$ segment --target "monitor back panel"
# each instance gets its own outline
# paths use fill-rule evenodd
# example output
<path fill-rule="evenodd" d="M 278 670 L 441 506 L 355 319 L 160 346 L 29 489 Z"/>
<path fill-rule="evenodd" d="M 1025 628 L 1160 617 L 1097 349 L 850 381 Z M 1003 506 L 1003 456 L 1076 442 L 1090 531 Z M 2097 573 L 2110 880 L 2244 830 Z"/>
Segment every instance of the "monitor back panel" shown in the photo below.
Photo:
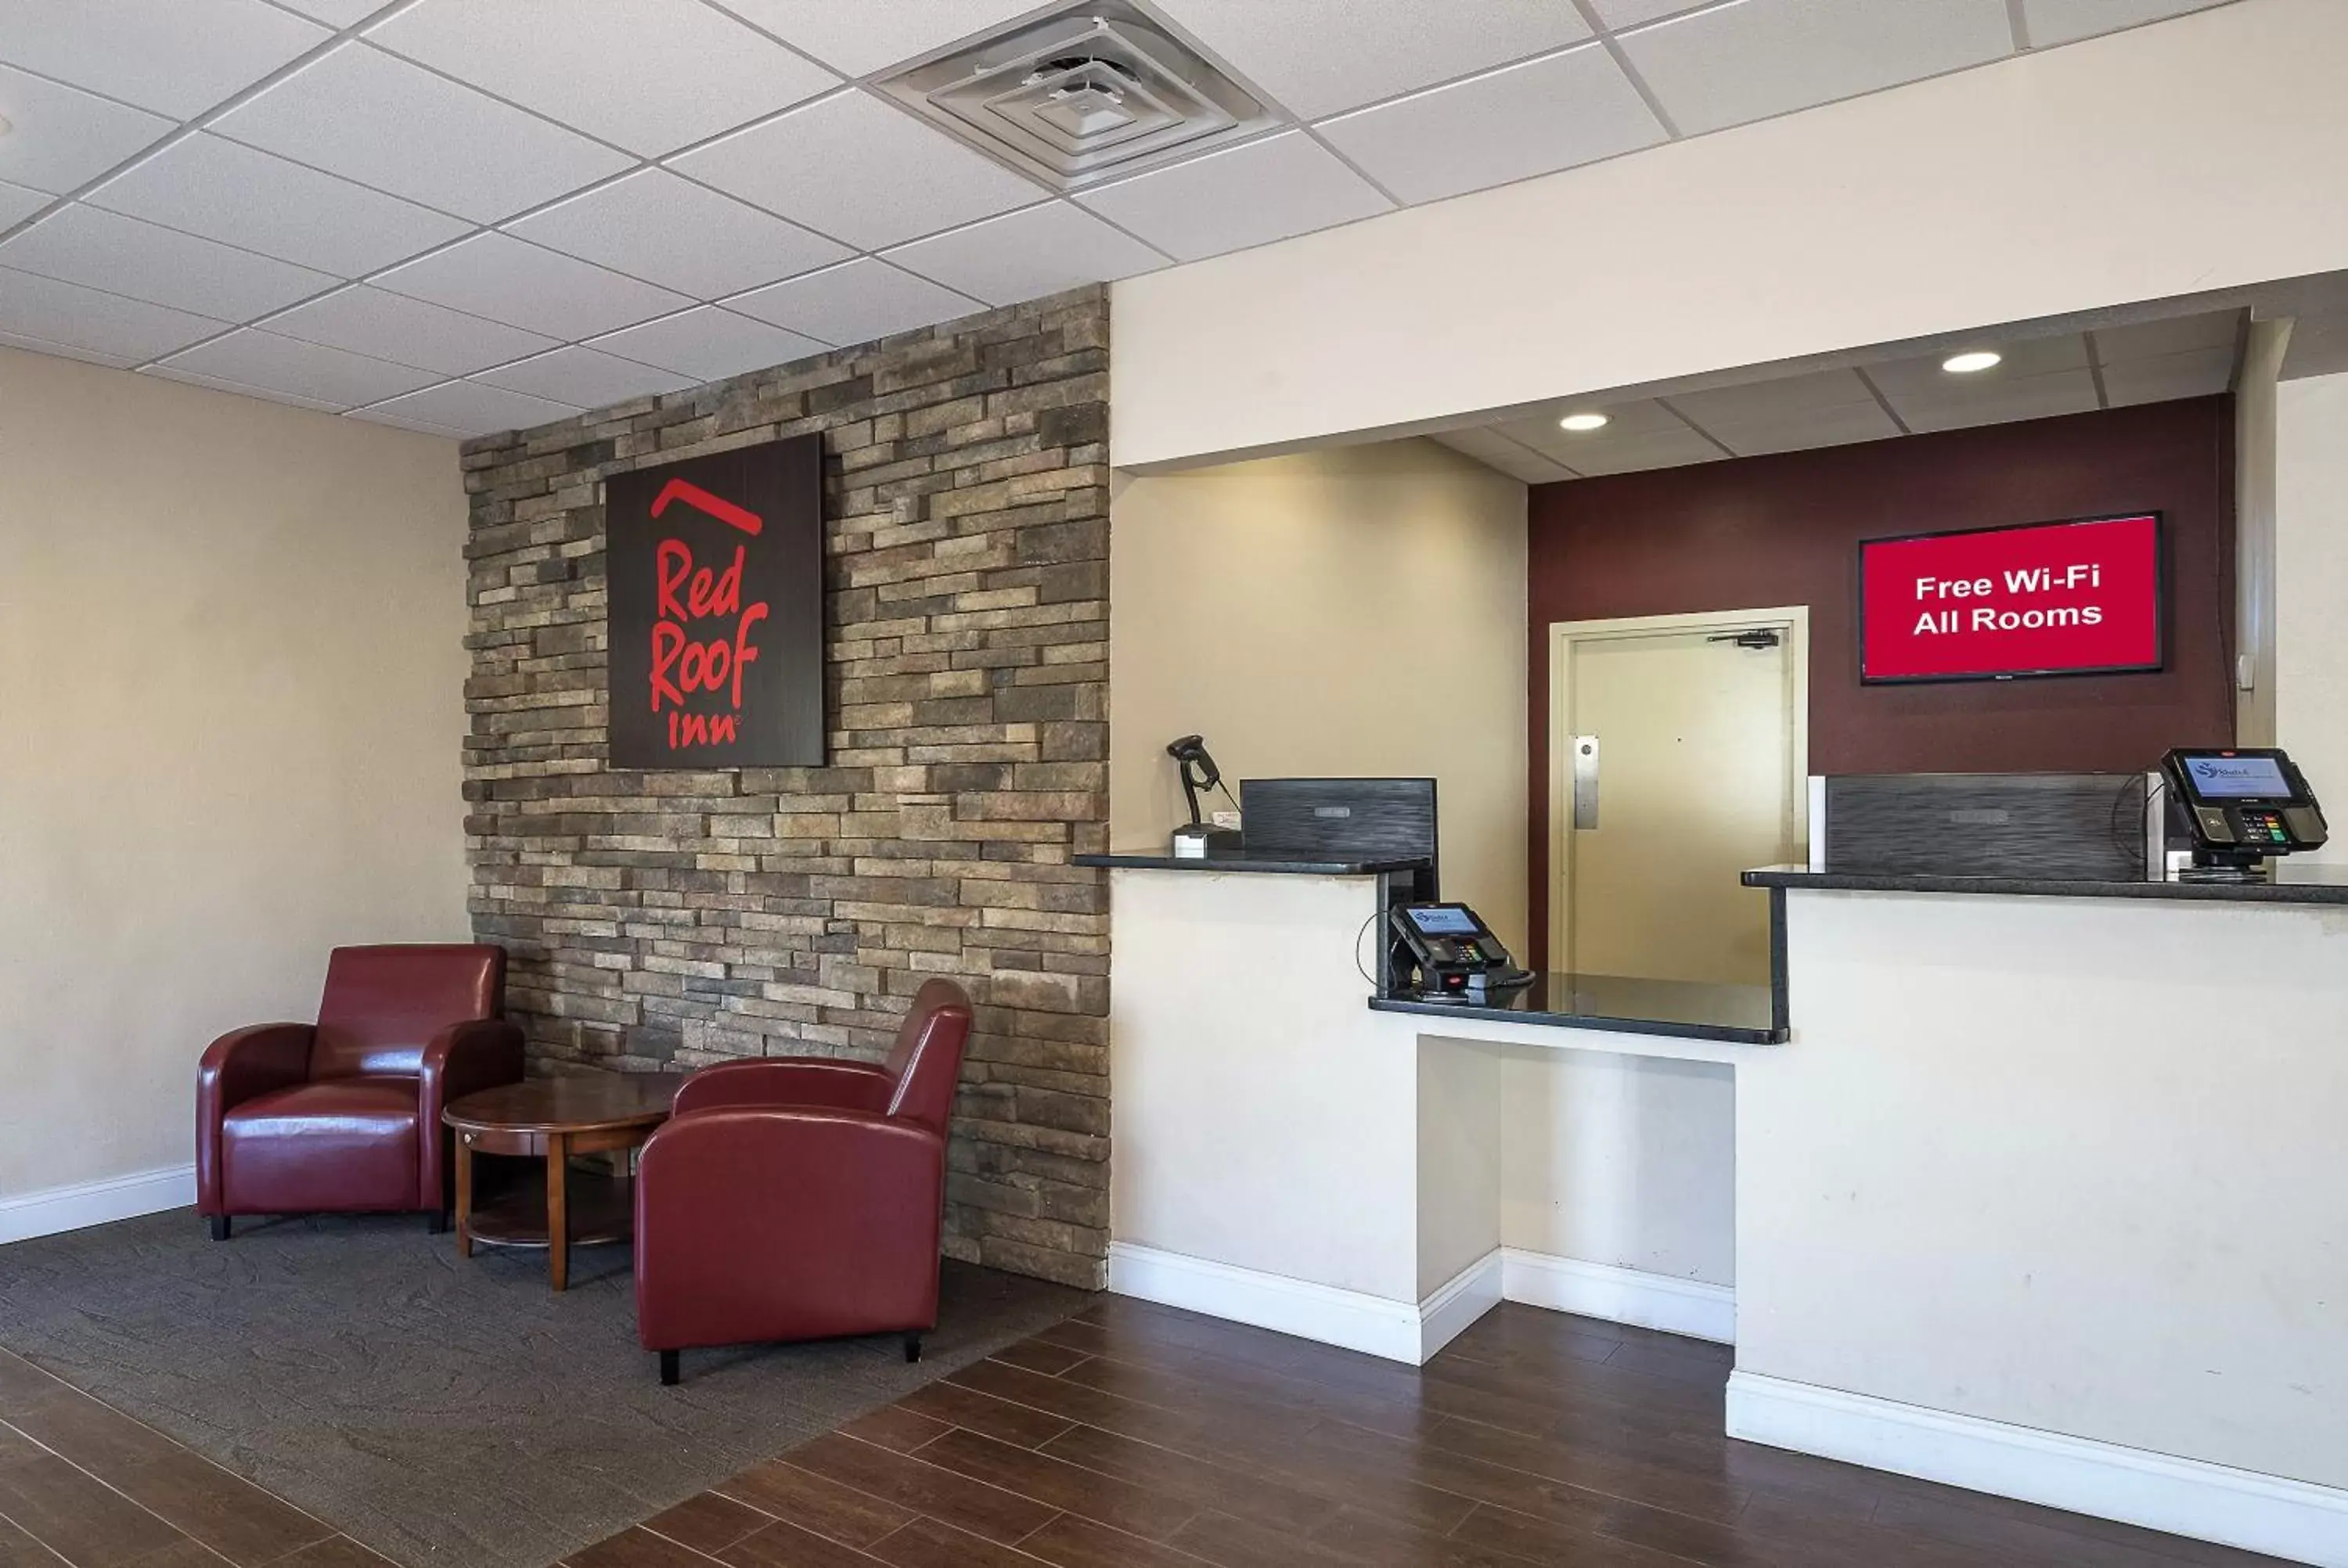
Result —
<path fill-rule="evenodd" d="M 1251 853 L 1292 854 L 1301 858 L 1344 860 L 1417 857 L 1435 863 L 1437 854 L 1436 781 L 1431 778 L 1242 779 L 1240 793 L 1245 845 Z"/>
<path fill-rule="evenodd" d="M 1824 823 L 1811 825 L 1825 839 L 1824 870 L 1841 872 L 2135 880 L 2145 875 L 2145 775 L 2090 774 L 1947 774 L 1899 775 L 1835 775 L 1825 778 Z"/>

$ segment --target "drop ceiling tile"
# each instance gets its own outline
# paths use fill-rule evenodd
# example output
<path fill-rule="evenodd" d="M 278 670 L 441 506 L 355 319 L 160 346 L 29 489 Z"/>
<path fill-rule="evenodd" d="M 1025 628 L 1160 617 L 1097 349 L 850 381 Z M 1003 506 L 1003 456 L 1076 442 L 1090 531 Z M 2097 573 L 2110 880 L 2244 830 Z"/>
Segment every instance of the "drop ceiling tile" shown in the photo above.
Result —
<path fill-rule="evenodd" d="M 277 0 L 278 4 L 339 30 L 350 27 L 385 8 L 393 0 Z"/>
<path fill-rule="evenodd" d="M 2011 378 L 1957 390 L 1937 389 L 1923 393 L 1895 393 L 1887 387 L 1885 395 L 1904 423 L 1916 432 L 1941 431 L 2093 411 L 2098 406 L 2093 376 L 2082 368 Z"/>
<path fill-rule="evenodd" d="M 1538 454 L 1488 427 L 1474 427 L 1438 434 L 1431 437 L 1437 442 L 1528 484 L 1560 482 L 1576 477 L 1573 471 Z"/>
<path fill-rule="evenodd" d="M 0 179 L 57 195 L 74 190 L 177 128 L 172 121 L 0 65 L 0 118 L 10 121 L 13 130 L 0 138 Z"/>
<path fill-rule="evenodd" d="M 343 417 L 411 432 L 460 441 L 469 438 L 470 432 L 422 420 L 407 418 L 384 413 L 377 409 L 358 409 L 346 412 Z"/>
<path fill-rule="evenodd" d="M 1591 6 L 1601 26 L 1611 31 L 1625 29 L 1692 9 L 1713 0 L 1591 0 Z"/>
<path fill-rule="evenodd" d="M 782 216 L 862 249 L 878 249 L 1031 204 L 1045 195 L 1038 187 L 860 89 L 835 95 L 673 159 L 670 167 Z"/>
<path fill-rule="evenodd" d="M 887 261 L 995 306 L 1014 303 L 1083 285 L 1130 277 L 1168 265 L 1168 259 L 1086 211 L 1056 200 L 887 251 Z"/>
<path fill-rule="evenodd" d="M 476 221 L 493 222 L 620 171 L 631 162 L 627 156 L 360 43 L 345 43 L 211 125 L 219 134 Z"/>
<path fill-rule="evenodd" d="M 330 402 L 270 389 L 253 386 L 224 378 L 157 365 L 143 367 L 140 373 L 160 378 L 325 413 L 339 413 L 343 405 Z"/>
<path fill-rule="evenodd" d="M 844 260 L 853 253 L 848 247 L 660 169 L 647 169 L 510 224 L 509 233 L 701 299 L 716 298 Z"/>
<path fill-rule="evenodd" d="M 694 384 L 683 376 L 585 346 L 572 345 L 481 374 L 475 381 L 587 408 L 603 406 L 644 395 L 678 391 Z"/>
<path fill-rule="evenodd" d="M 753 371 L 788 364 L 825 353 L 827 345 L 813 339 L 716 306 L 703 306 L 592 340 L 591 345 L 637 362 L 676 372 L 705 384 Z"/>
<path fill-rule="evenodd" d="M 1312 119 L 1589 38 L 1590 29 L 1566 0 L 1530 5 L 1525 0 L 1447 0 L 1441 6 L 1408 0 L 1162 0 L 1166 13 L 1294 114 Z"/>
<path fill-rule="evenodd" d="M 0 331 L 74 346 L 94 353 L 141 361 L 169 353 L 226 329 L 229 323 L 67 282 L 0 268 Z"/>
<path fill-rule="evenodd" d="M 1694 135 L 1810 107 L 1999 58 L 2013 52 L 2013 38 L 2003 0 L 1735 0 L 1622 36 L 1619 45 L 1682 133 Z"/>
<path fill-rule="evenodd" d="M 582 411 L 571 405 L 471 381 L 451 381 L 371 406 L 355 416 L 415 421 L 469 436 L 558 422 Z"/>
<path fill-rule="evenodd" d="M 838 85 L 838 77 L 699 0 L 601 0 L 561 7 L 559 18 L 550 15 L 548 0 L 423 0 L 366 33 L 367 41 L 426 64 L 567 125 L 647 157 L 656 157 L 818 95 Z"/>
<path fill-rule="evenodd" d="M 1708 429 L 1719 424 L 1751 424 L 1768 420 L 1784 415 L 1874 403 L 1872 396 L 1856 372 L 1848 369 L 1804 374 L 1747 384 L 1673 395 L 1669 401 L 1685 415 Z"/>
<path fill-rule="evenodd" d="M 2165 356 L 2208 349 L 2224 349 L 2230 356 L 2240 331 L 2240 312 L 2229 311 L 2097 329 L 2092 333 L 2101 363 L 2106 365 L 2128 360 Z"/>
<path fill-rule="evenodd" d="M 258 0 L 0 0 L 0 60 L 180 119 L 193 118 L 330 37 L 330 31 Z"/>
<path fill-rule="evenodd" d="M 1960 397 L 2008 382 L 2068 371 L 2085 372 L 2088 364 L 2084 337 L 2075 333 L 2052 338 L 2003 340 L 1991 333 L 1929 354 L 1865 366 L 1865 374 L 1898 409 L 1903 397 L 1936 401 Z M 2001 353 L 2001 363 L 1988 370 L 1960 374 L 1942 370 L 1943 362 L 1955 354 L 1973 347 Z"/>
<path fill-rule="evenodd" d="M 1619 473 L 1710 460 L 1724 455 L 1715 446 L 1653 399 L 1613 403 L 1585 398 L 1560 405 L 1542 415 L 1499 425 L 1500 433 L 1585 476 Z M 1569 432 L 1560 428 L 1558 418 L 1568 412 L 1603 411 L 1611 422 L 1595 432 Z"/>
<path fill-rule="evenodd" d="M 692 302 L 686 297 L 503 234 L 489 231 L 374 278 L 380 288 L 564 340 L 583 338 L 677 310 Z"/>
<path fill-rule="evenodd" d="M 1896 437 L 1904 433 L 1879 404 L 1871 399 L 1843 405 L 1788 409 L 1744 419 L 1714 421 L 1691 413 L 1689 416 L 1711 436 L 1741 456 L 1795 451 Z M 1685 399 L 1675 397 L 1670 401 L 1685 410 Z"/>
<path fill-rule="evenodd" d="M 270 332 L 451 375 L 466 374 L 556 346 L 558 340 L 365 285 L 355 285 L 268 320 Z"/>
<path fill-rule="evenodd" d="M 318 400 L 339 409 L 374 402 L 418 389 L 442 378 L 436 374 L 253 329 L 246 329 L 207 342 L 165 361 L 161 367 L 174 373 L 208 376 L 273 393 Z"/>
<path fill-rule="evenodd" d="M 1429 201 L 1578 165 L 1659 143 L 1666 134 L 1605 47 L 1594 43 L 1328 121 L 1318 128 L 1323 138 L 1406 203 Z"/>
<path fill-rule="evenodd" d="M 860 0 L 846 5 L 839 0 L 715 0 L 726 9 L 850 77 L 862 77 L 927 54 L 1035 9 L 1034 0 Z"/>
<path fill-rule="evenodd" d="M 336 280 L 329 275 L 77 203 L 64 207 L 0 245 L 0 264 L 223 320 L 243 321 L 331 287 Z"/>
<path fill-rule="evenodd" d="M 958 317 L 983 309 L 982 303 L 868 256 L 765 288 L 726 302 L 728 308 L 831 344 L 859 343 Z"/>
<path fill-rule="evenodd" d="M 1185 261 L 1220 254 L 1389 211 L 1394 204 L 1330 152 L 1299 131 L 1290 131 L 1086 191 L 1077 200 L 1151 244 Z"/>
<path fill-rule="evenodd" d="M 2023 11 L 2030 42 L 2034 47 L 2048 46 L 2208 8 L 2225 0 L 2024 0 Z"/>
<path fill-rule="evenodd" d="M 1658 469 L 1722 460 L 1727 456 L 1717 446 L 1685 428 L 1643 435 L 1628 435 L 1596 441 L 1590 448 L 1576 450 L 1572 465 L 1585 478 Z"/>
<path fill-rule="evenodd" d="M 85 199 L 89 204 L 346 277 L 361 276 L 467 233 L 472 224 L 215 136 L 190 136 L 108 182 Z"/>
<path fill-rule="evenodd" d="M 146 356 L 112 354 L 21 333 L 0 331 L 0 346 L 8 347 L 121 369 L 134 367 Z M 0 279 L 0 287 L 5 287 L 5 279 Z"/>
<path fill-rule="evenodd" d="M 2102 376 L 2108 405 L 2115 407 L 2176 399 L 2212 395 L 2228 391 L 2232 382 L 2235 354 L 2230 344 L 2222 348 L 2207 348 L 2155 357 L 2133 359 L 2104 366 Z"/>
<path fill-rule="evenodd" d="M 8 228 L 28 217 L 56 199 L 47 194 L 0 181 L 0 229 Z"/>

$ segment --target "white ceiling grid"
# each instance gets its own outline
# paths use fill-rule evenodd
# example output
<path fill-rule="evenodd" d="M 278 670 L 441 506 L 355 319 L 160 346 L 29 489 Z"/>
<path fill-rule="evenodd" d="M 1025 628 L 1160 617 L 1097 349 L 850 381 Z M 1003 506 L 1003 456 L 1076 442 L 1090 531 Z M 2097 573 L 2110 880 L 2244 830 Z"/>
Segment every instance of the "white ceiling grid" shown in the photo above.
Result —
<path fill-rule="evenodd" d="M 961 145 L 867 89 L 872 77 L 1002 24 L 1052 9 L 1007 0 L 0 0 L 0 342 L 452 436 L 485 433 L 743 371 L 1088 282 L 1118 279 L 2186 12 L 2225 0 L 1145 0 L 1271 104 L 1277 124 L 1258 138 L 1062 196 Z M 2148 350 L 2016 378 L 2015 404 L 2166 397 L 2206 382 L 2221 345 L 2165 339 Z M 1626 421 L 1613 436 L 1661 461 L 1803 438 L 1785 405 L 1762 403 L 1742 419 Z M 1838 384 L 1812 417 L 1854 431 L 1892 423 L 1885 400 Z M 1917 394 L 1916 429 L 1957 417 Z"/>
<path fill-rule="evenodd" d="M 2000 363 L 1986 371 L 1959 374 L 1943 369 L 1952 349 L 1666 396 L 1577 399 L 1533 414 L 1439 435 L 1434 438 L 1529 483 L 1543 483 L 1792 451 L 2213 395 L 2231 386 L 2245 326 L 2242 311 L 2230 310 L 2040 338 L 1990 337 L 1977 345 L 2001 354 Z M 1594 431 L 1565 432 L 1558 419 L 1573 412 L 1604 413 L 1609 423 Z"/>

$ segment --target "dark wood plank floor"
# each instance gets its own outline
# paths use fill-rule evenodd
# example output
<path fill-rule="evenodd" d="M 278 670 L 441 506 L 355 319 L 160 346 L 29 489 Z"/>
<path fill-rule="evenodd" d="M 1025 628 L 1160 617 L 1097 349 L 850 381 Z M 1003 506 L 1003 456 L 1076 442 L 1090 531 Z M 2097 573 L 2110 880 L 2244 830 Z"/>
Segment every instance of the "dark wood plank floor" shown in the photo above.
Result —
<path fill-rule="evenodd" d="M 1520 1568 L 1527 1563 L 1620 1568 L 1767 1564 L 1796 1568 L 2234 1568 L 2271 1559 L 1740 1443 L 1720 1436 L 1730 1352 L 1719 1346 L 1504 1305 L 1420 1369 L 1118 1297 L 1106 1297 L 1074 1319 L 795 1450 L 567 1560 L 572 1568 L 1294 1568 L 1339 1563 L 1395 1568 Z"/>
<path fill-rule="evenodd" d="M 386 1560 L 244 1480 L 4 1350 L 0 1350 L 0 1568 L 390 1568 Z"/>

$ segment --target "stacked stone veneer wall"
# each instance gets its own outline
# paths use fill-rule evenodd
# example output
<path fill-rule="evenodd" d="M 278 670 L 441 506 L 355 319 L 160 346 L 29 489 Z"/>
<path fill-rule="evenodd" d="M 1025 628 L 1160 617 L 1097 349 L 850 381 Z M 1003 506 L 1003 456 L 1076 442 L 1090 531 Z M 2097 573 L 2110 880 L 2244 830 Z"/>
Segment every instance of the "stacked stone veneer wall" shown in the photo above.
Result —
<path fill-rule="evenodd" d="M 948 1254 L 1088 1286 L 1103 1284 L 1108 1219 L 1107 926 L 1104 874 L 1070 866 L 1073 853 L 1107 847 L 1107 299 L 1092 289 L 467 445 L 471 665 L 466 769 L 474 930 L 510 950 L 510 1001 L 540 1070 L 680 1070 L 732 1057 L 808 1053 L 877 1058 L 925 978 L 954 976 L 978 1003 L 950 1153 Z M 810 430 L 824 437 L 828 768 L 708 772 L 626 772 L 608 766 L 603 479 L 616 472 Z"/>

